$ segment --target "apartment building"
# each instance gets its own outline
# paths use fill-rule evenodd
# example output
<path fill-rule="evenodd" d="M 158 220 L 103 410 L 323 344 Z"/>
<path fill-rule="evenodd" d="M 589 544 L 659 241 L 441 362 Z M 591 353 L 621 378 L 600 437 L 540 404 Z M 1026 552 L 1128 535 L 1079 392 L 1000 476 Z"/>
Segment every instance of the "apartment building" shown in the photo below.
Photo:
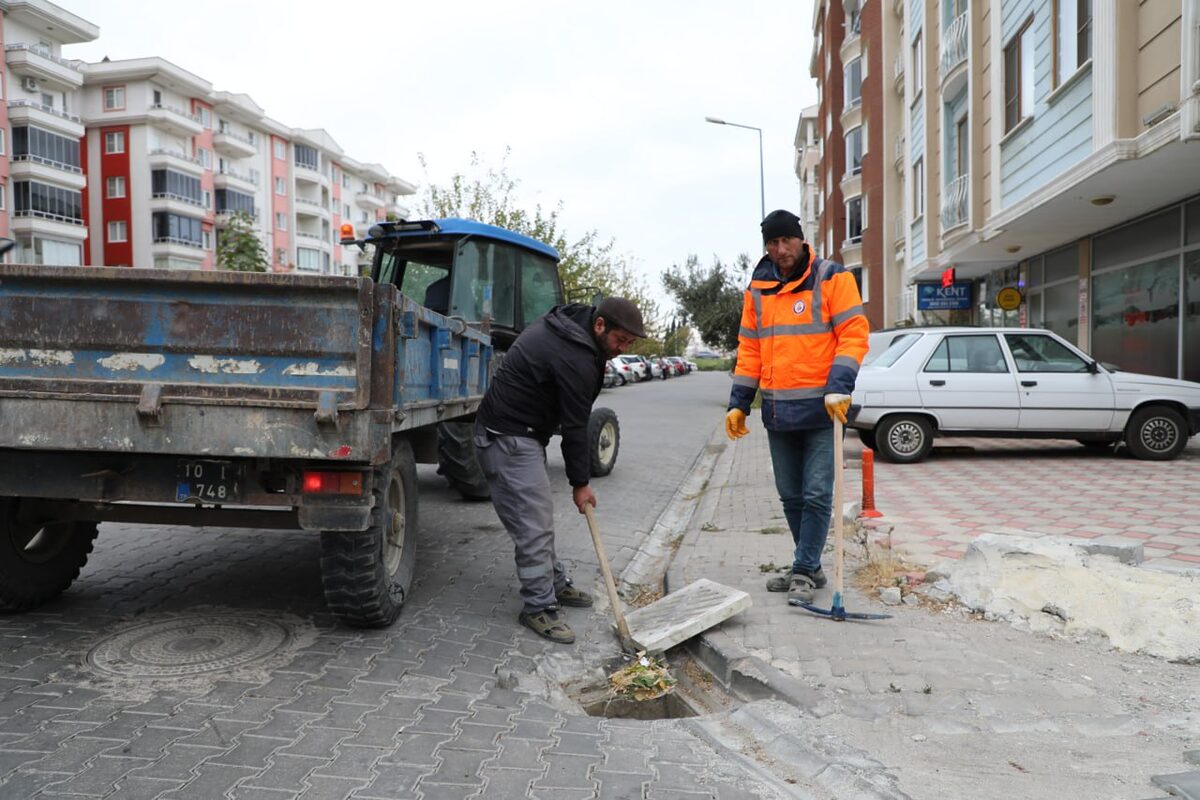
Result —
<path fill-rule="evenodd" d="M 814 105 L 803 109 L 800 115 L 794 142 L 795 150 L 794 169 L 799 182 L 799 215 L 806 237 L 810 242 L 819 243 L 824 240 L 820 225 L 820 218 L 823 208 L 820 180 L 822 150 L 818 117 L 819 106 Z"/>
<path fill-rule="evenodd" d="M 248 95 L 215 90 L 209 81 L 160 57 L 91 63 L 63 58 L 63 46 L 97 39 L 98 27 L 45 0 L 0 0 L 5 61 L 0 81 L 6 100 L 0 107 L 0 234 L 17 240 L 9 260 L 60 265 L 86 264 L 187 269 L 215 269 L 218 238 L 235 213 L 249 214 L 274 270 L 351 275 L 360 272 L 362 253 L 340 245 L 340 224 L 352 221 L 361 235 L 376 221 L 410 215 L 405 201 L 417 188 L 377 164 L 351 158 L 326 131 L 292 128 L 270 118 Z"/>
<path fill-rule="evenodd" d="M 896 155 L 907 162 L 895 179 L 904 201 L 895 236 L 904 236 L 896 298 L 897 320 L 1041 326 L 1053 329 L 1097 358 L 1139 371 L 1200 381 L 1200 54 L 1200 4 L 1193 0 L 897 0 L 863 5 L 881 11 L 899 36 L 894 74 L 906 73 Z M 885 102 L 883 125 L 892 124 Z"/>
<path fill-rule="evenodd" d="M 63 58 L 63 46 L 97 39 L 98 27 L 44 0 L 0 0 L 3 23 L 0 27 L 5 57 L 0 79 L 3 96 L 0 111 L 0 236 L 11 237 L 18 243 L 9 260 L 76 265 L 83 263 L 83 251 L 88 233 L 83 214 L 82 192 L 87 182 L 79 144 L 86 130 L 80 114 L 84 76 L 76 63 Z"/>

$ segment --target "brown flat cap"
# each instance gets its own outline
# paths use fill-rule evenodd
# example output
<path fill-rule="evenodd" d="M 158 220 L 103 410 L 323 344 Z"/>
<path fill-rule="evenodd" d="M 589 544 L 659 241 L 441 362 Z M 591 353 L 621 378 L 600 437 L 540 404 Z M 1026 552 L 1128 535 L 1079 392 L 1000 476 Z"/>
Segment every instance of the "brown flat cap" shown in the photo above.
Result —
<path fill-rule="evenodd" d="M 646 337 L 643 327 L 643 319 L 640 311 L 635 304 L 626 298 L 616 297 L 610 297 L 602 300 L 597 309 L 597 314 L 605 320 L 610 326 L 620 328 L 635 336 L 642 338 Z"/>

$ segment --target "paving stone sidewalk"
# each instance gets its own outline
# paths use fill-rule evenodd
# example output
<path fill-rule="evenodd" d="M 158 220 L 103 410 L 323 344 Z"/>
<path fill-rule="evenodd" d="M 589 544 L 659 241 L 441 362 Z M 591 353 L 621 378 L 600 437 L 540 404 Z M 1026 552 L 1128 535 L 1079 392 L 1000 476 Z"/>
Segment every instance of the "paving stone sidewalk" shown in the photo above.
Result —
<path fill-rule="evenodd" d="M 758 670 L 763 695 L 786 698 L 799 707 L 794 770 L 820 783 L 829 759 L 811 749 L 812 742 L 823 742 L 826 757 L 839 746 L 849 753 L 868 753 L 894 781 L 894 791 L 861 795 L 874 797 L 953 798 L 1142 798 L 1163 795 L 1151 782 L 1152 776 L 1188 771 L 1183 752 L 1200 747 L 1200 668 L 1111 651 L 1102 641 L 1070 642 L 1024 633 L 1004 623 L 984 622 L 960 610 L 885 606 L 850 587 L 845 602 L 848 609 L 892 612 L 891 621 L 839 624 L 786 605 L 786 595 L 765 591 L 766 569 L 789 566 L 792 544 L 774 487 L 765 432 L 755 427 L 750 435 L 726 447 L 668 576 L 674 586 L 703 576 L 751 592 L 755 606 L 703 635 L 698 649 L 717 664 L 740 666 L 742 679 Z M 1055 475 L 1051 471 L 1020 491 L 1026 507 L 1055 509 Z M 929 490 L 916 473 L 906 473 L 914 482 L 893 481 L 885 514 L 899 512 L 895 498 Z M 1171 509 L 1188 503 L 1186 486 L 1174 483 L 1157 503 Z M 817 604 L 829 606 L 829 589 L 818 593 Z M 850 499 L 856 498 L 857 482 L 848 481 Z M 826 553 L 825 568 L 831 575 L 832 555 Z M 1038 527 L 1036 516 L 1021 527 Z"/>

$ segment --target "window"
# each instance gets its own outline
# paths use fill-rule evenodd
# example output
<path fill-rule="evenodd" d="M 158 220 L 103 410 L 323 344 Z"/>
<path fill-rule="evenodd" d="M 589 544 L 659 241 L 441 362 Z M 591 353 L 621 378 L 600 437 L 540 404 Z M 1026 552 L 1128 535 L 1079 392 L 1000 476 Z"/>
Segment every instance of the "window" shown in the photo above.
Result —
<path fill-rule="evenodd" d="M 854 278 L 859 291 L 860 297 L 863 302 L 869 302 L 869 272 L 866 266 L 860 266 L 849 269 Z"/>
<path fill-rule="evenodd" d="M 2 128 L 0 128 L 0 155 L 6 154 L 6 145 L 5 130 Z"/>
<path fill-rule="evenodd" d="M 126 105 L 125 100 L 125 86 L 113 86 L 111 87 L 105 87 L 103 91 L 104 111 L 124 110 Z"/>
<path fill-rule="evenodd" d="M 865 226 L 865 215 L 864 198 L 856 197 L 846 201 L 846 241 L 853 244 L 862 242 L 862 233 Z"/>
<path fill-rule="evenodd" d="M 917 158 L 913 164 L 913 174 L 912 178 L 913 190 L 912 196 L 913 200 L 913 206 L 914 220 L 922 217 L 925 212 L 925 184 L 923 158 Z"/>
<path fill-rule="evenodd" d="M 211 231 L 207 230 L 202 230 L 202 246 L 204 250 L 212 250 L 212 238 Z"/>
<path fill-rule="evenodd" d="M 50 165 L 70 172 L 81 173 L 80 147 L 79 140 L 66 137 L 31 126 L 15 126 L 12 133 L 13 139 L 12 155 L 15 161 L 29 161 Z"/>
<path fill-rule="evenodd" d="M 196 113 L 202 125 L 205 129 L 211 129 L 211 125 L 212 119 L 210 110 L 206 107 L 202 106 L 196 106 Z"/>
<path fill-rule="evenodd" d="M 212 192 L 208 190 L 203 190 L 203 206 L 206 210 L 213 208 L 213 197 Z"/>
<path fill-rule="evenodd" d="M 161 242 L 181 244 L 198 248 L 203 247 L 201 220 L 167 212 L 153 212 L 152 217 L 152 223 L 153 241 L 157 243 Z"/>
<path fill-rule="evenodd" d="M 275 194 L 283 196 L 287 195 L 285 179 L 281 177 L 276 177 L 274 180 L 275 190 Z"/>
<path fill-rule="evenodd" d="M 924 57 L 923 50 L 923 39 L 919 31 L 913 41 L 911 50 L 912 54 L 912 67 L 910 72 L 914 99 L 922 92 L 923 88 Z"/>
<path fill-rule="evenodd" d="M 105 133 L 105 154 L 117 154 L 125 152 L 125 133 L 119 132 L 109 132 Z"/>
<path fill-rule="evenodd" d="M 343 209 L 342 218 L 348 219 L 351 217 L 352 213 L 351 207 L 347 204 L 344 204 Z"/>
<path fill-rule="evenodd" d="M 115 176 L 106 178 L 106 198 L 124 198 L 126 195 L 126 180 L 124 176 Z"/>
<path fill-rule="evenodd" d="M 1032 17 L 1024 23 L 1019 31 L 1004 48 L 1004 86 L 1005 132 L 1011 131 L 1023 120 L 1032 114 L 1034 95 L 1034 65 Z"/>
<path fill-rule="evenodd" d="M 1054 67 L 1052 75 L 1052 87 L 1056 88 L 1065 83 L 1091 56 L 1091 0 L 1054 0 L 1052 15 L 1052 45 L 1054 49 Z"/>
<path fill-rule="evenodd" d="M 855 58 L 848 63 L 845 68 L 844 91 L 844 104 L 846 109 L 861 104 L 862 72 L 862 58 Z"/>
<path fill-rule="evenodd" d="M 307 248 L 297 247 L 297 255 L 296 266 L 298 270 L 318 272 L 321 270 L 322 262 L 322 252 L 318 250 Z"/>
<path fill-rule="evenodd" d="M 152 92 L 152 107 L 158 107 L 163 105 L 163 96 L 161 90 L 155 88 Z"/>
<path fill-rule="evenodd" d="M 207 169 L 211 169 L 212 165 L 212 152 L 205 148 L 197 148 L 196 151 L 197 158 L 201 166 Z"/>
<path fill-rule="evenodd" d="M 151 198 L 166 198 L 178 200 L 199 206 L 203 206 L 203 195 L 199 178 L 165 169 L 156 169 L 151 171 Z"/>
<path fill-rule="evenodd" d="M 285 142 L 276 139 L 273 143 L 274 158 L 279 159 L 286 159 L 286 146 Z"/>
<path fill-rule="evenodd" d="M 229 189 L 216 189 L 216 212 L 244 213 L 253 219 L 256 215 L 254 197 L 248 194 Z"/>
<path fill-rule="evenodd" d="M 127 242 L 127 225 L 126 221 L 110 221 L 107 226 L 107 235 L 108 241 L 112 243 Z"/>
<path fill-rule="evenodd" d="M 218 119 L 218 132 L 225 134 L 232 133 L 228 122 L 223 119 Z"/>
<path fill-rule="evenodd" d="M 275 263 L 281 265 L 286 263 L 287 253 L 285 248 L 280 247 L 275 249 Z"/>
<path fill-rule="evenodd" d="M 275 217 L 275 228 L 281 231 L 286 231 L 288 228 L 288 224 L 287 214 L 280 212 L 276 212 Z"/>
<path fill-rule="evenodd" d="M 7 188 L 5 184 L 0 183 L 0 211 L 6 210 L 7 206 L 6 201 Z"/>
<path fill-rule="evenodd" d="M 845 38 L 849 39 L 861 33 L 861 23 L 862 11 L 861 7 L 854 6 L 848 11 L 846 25 L 846 34 Z"/>
<path fill-rule="evenodd" d="M 938 346 L 924 368 L 924 372 L 931 373 L 962 372 L 967 373 L 1005 373 L 1009 371 L 1001 348 L 995 334 L 976 335 L 946 336 Z"/>
<path fill-rule="evenodd" d="M 1018 372 L 1037 372 L 1076 373 L 1088 371 L 1088 363 L 1057 340 L 1043 334 L 1006 334 L 1005 338 L 1012 353 Z"/>
<path fill-rule="evenodd" d="M 52 186 L 34 181 L 17 181 L 13 183 L 14 195 L 14 217 L 35 217 L 79 224 L 83 223 L 81 192 Z"/>
<path fill-rule="evenodd" d="M 961 177 L 969 173 L 970 150 L 968 116 L 964 115 L 955 123 L 956 140 L 955 169 L 955 177 Z"/>
<path fill-rule="evenodd" d="M 849 130 L 845 136 L 846 146 L 846 167 L 848 175 L 857 175 L 861 173 L 862 169 L 863 141 L 863 128 L 859 126 Z"/>
<path fill-rule="evenodd" d="M 294 160 L 296 166 L 315 170 L 319 170 L 319 154 L 316 148 L 305 145 L 297 144 L 293 146 Z"/>

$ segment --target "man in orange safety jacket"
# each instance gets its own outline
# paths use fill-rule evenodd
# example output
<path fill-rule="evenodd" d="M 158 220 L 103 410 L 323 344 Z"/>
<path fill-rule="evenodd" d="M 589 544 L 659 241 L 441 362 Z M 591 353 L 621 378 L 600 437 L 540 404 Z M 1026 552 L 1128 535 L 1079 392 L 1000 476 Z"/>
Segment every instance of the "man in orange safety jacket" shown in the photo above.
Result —
<path fill-rule="evenodd" d="M 761 224 L 766 255 L 758 262 L 744 296 L 737 359 L 726 422 L 727 435 L 734 440 L 748 433 L 745 421 L 756 391 L 762 394 L 762 418 L 767 431 L 775 482 L 795 545 L 791 573 L 768 580 L 768 591 L 788 591 L 789 598 L 811 603 L 815 590 L 827 584 L 820 563 L 832 512 L 833 476 L 833 418 L 845 423 L 858 370 L 867 351 L 869 327 L 854 276 L 840 264 L 818 258 L 805 241 L 798 216 L 779 209 L 766 216 Z"/>

